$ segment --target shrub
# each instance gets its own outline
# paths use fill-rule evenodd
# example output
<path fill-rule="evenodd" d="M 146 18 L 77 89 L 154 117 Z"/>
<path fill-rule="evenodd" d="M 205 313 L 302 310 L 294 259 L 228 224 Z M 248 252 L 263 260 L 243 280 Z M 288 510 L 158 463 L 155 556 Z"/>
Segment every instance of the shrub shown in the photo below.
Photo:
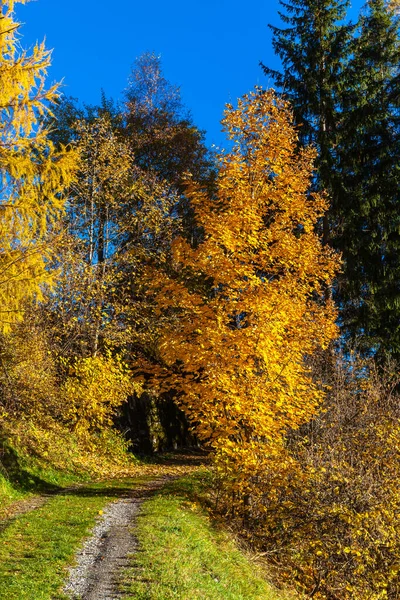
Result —
<path fill-rule="evenodd" d="M 270 468 L 249 478 L 249 498 L 239 514 L 242 520 L 237 522 L 254 544 L 264 551 L 276 565 L 278 578 L 297 582 L 300 589 L 314 598 L 322 600 L 378 600 L 386 598 L 393 600 L 400 598 L 400 494 L 398 484 L 400 477 L 400 411 L 397 370 L 390 364 L 384 372 L 378 374 L 373 364 L 353 357 L 349 360 L 339 359 L 330 376 L 330 390 L 320 414 L 300 430 L 291 432 L 287 437 L 286 458 L 274 465 L 271 458 Z"/>

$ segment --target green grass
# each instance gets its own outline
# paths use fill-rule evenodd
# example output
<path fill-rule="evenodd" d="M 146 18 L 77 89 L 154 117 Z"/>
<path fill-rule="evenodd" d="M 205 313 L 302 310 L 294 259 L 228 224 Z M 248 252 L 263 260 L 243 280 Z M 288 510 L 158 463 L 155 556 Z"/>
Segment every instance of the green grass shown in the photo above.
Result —
<path fill-rule="evenodd" d="M 94 525 L 96 517 L 108 502 L 130 489 L 143 480 L 133 480 L 113 481 L 107 484 L 101 483 L 93 484 L 68 492 L 62 492 L 52 498 L 40 508 L 3 524 L 3 528 L 0 532 L 0 600 L 57 600 L 65 597 L 60 591 L 66 576 L 66 568 L 71 562 L 83 539 Z"/>
<path fill-rule="evenodd" d="M 203 506 L 207 488 L 210 483 L 206 471 L 175 481 L 161 490 L 151 499 L 145 502 L 135 532 L 139 537 L 140 550 L 132 557 L 132 567 L 122 574 L 121 587 L 127 600 L 288 600 L 293 597 L 274 589 L 264 580 L 260 566 L 236 545 L 231 536 L 212 523 Z M 62 590 L 67 575 L 67 567 L 73 563 L 77 551 L 95 523 L 96 518 L 107 503 L 156 476 L 151 474 L 133 479 L 114 480 L 107 482 L 83 484 L 77 488 L 63 489 L 64 475 L 50 472 L 42 473 L 27 469 L 12 485 L 19 484 L 19 490 L 12 486 L 8 491 L 11 497 L 15 493 L 23 495 L 35 490 L 35 485 L 57 492 L 41 507 L 0 523 L 0 600 L 65 600 Z"/>
<path fill-rule="evenodd" d="M 19 453 L 18 450 L 3 441 L 0 441 L 0 518 L 7 514 L 6 508 L 11 504 L 16 501 L 27 498 L 33 495 L 42 493 L 55 492 L 60 490 L 66 486 L 81 482 L 85 479 L 83 474 L 67 472 L 55 468 L 50 464 L 45 465 L 35 458 L 30 458 Z"/>
<path fill-rule="evenodd" d="M 213 525 L 197 500 L 201 495 L 205 474 L 182 479 L 164 488 L 153 498 L 145 503 L 139 516 L 136 531 L 139 542 L 139 550 L 132 558 L 132 567 L 125 572 L 121 581 L 121 588 L 130 600 L 287 600 L 292 597 L 272 588 L 262 576 L 260 566 L 239 549 L 230 535 Z"/>
<path fill-rule="evenodd" d="M 5 508 L 10 504 L 15 501 L 23 498 L 27 493 L 16 488 L 13 484 L 5 475 L 0 472 L 0 507 Z"/>

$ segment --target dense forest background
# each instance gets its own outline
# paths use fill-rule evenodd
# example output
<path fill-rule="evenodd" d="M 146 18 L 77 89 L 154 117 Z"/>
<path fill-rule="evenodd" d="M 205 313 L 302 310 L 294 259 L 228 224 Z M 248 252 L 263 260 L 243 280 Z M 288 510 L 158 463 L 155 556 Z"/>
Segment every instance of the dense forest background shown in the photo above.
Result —
<path fill-rule="evenodd" d="M 283 63 L 281 72 L 259 65 L 276 83 L 277 91 L 257 88 L 227 108 L 222 122 L 229 149 L 215 156 L 180 99 L 179 91 L 164 78 L 160 57 L 148 52 L 137 59 L 121 102 L 103 96 L 98 106 L 84 106 L 45 83 L 51 55 L 42 43 L 28 52 L 21 49 L 19 27 L 12 0 L 2 3 L 0 18 L 0 331 L 0 460 L 4 470 L 12 453 L 32 457 L 60 468 L 99 474 L 122 470 L 129 461 L 128 447 L 139 454 L 199 444 L 211 453 L 219 510 L 261 551 L 268 555 L 279 580 L 294 583 L 311 597 L 329 600 L 398 598 L 400 594 L 399 396 L 400 312 L 399 24 L 396 3 L 368 0 L 355 24 L 347 20 L 348 1 L 290 0 L 281 3 L 283 28 L 272 27 L 274 48 Z"/>

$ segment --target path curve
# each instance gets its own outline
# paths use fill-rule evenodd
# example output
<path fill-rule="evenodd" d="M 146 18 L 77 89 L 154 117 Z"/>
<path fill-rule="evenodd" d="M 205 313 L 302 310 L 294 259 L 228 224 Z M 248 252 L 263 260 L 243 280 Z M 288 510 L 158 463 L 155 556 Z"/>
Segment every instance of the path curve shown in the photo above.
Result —
<path fill-rule="evenodd" d="M 106 507 L 102 516 L 98 522 L 76 558 L 76 565 L 70 569 L 69 578 L 64 587 L 64 593 L 72 600 L 116 600 L 123 597 L 122 593 L 118 590 L 117 577 L 121 570 L 129 566 L 129 555 L 137 551 L 137 541 L 133 531 L 136 517 L 140 509 L 140 505 L 156 491 L 175 477 L 169 476 L 163 476 L 149 483 L 133 489 L 129 496 L 113 502 Z"/>

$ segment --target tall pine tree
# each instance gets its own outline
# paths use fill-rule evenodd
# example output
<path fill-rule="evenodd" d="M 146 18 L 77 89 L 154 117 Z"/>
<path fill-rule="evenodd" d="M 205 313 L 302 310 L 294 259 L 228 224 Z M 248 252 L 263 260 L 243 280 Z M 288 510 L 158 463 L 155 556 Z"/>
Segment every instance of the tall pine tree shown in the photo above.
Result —
<path fill-rule="evenodd" d="M 398 85 L 400 59 L 399 24 L 393 12 L 383 0 L 368 0 L 358 24 L 358 34 L 353 43 L 352 59 L 348 71 L 348 82 L 343 95 L 342 120 L 335 191 L 343 219 L 335 242 L 345 258 L 343 282 L 338 291 L 346 333 L 365 351 L 372 351 L 381 355 L 400 356 L 400 180 L 399 159 L 400 143 Z"/>
<path fill-rule="evenodd" d="M 316 144 L 319 154 L 314 186 L 328 192 L 331 205 L 324 222 L 324 239 L 343 254 L 343 269 L 334 291 L 344 335 L 365 352 L 399 354 L 400 348 L 398 268 L 400 232 L 397 206 L 398 186 L 398 102 L 396 94 L 399 62 L 398 26 L 393 12 L 383 0 L 369 0 L 356 26 L 345 23 L 347 3 L 334 0 L 291 0 L 281 3 L 288 11 L 280 16 L 290 27 L 282 30 L 272 26 L 274 48 L 282 60 L 283 73 L 264 67 L 265 73 L 273 76 L 293 105 L 301 139 Z"/>

